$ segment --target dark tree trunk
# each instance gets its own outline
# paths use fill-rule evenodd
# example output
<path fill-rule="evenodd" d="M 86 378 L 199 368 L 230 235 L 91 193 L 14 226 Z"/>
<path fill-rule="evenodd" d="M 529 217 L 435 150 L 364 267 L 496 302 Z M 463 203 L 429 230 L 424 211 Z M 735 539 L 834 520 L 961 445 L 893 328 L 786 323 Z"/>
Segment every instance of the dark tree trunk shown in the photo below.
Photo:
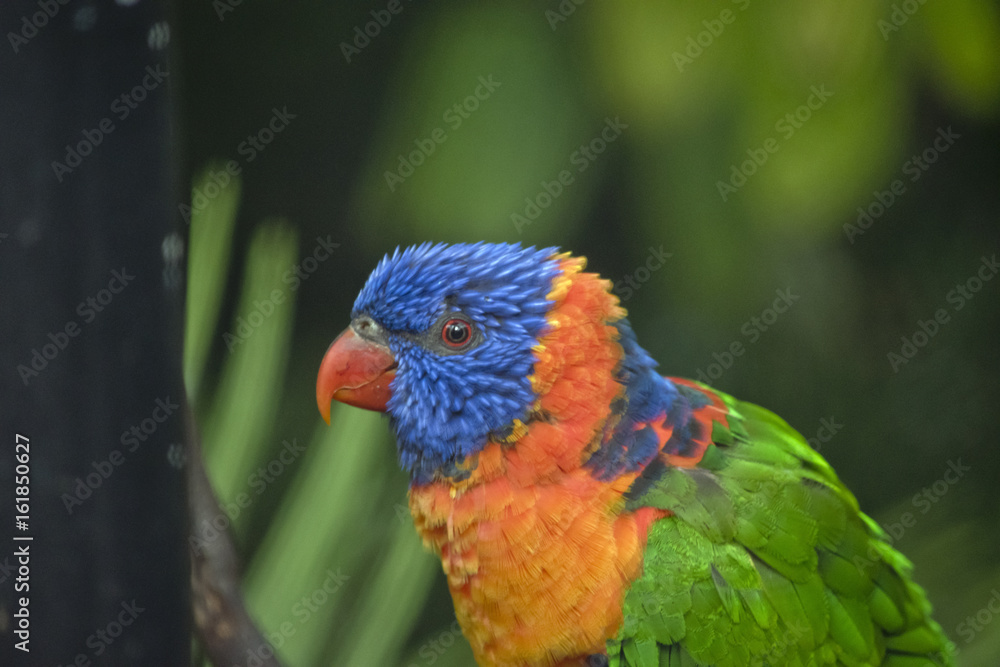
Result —
<path fill-rule="evenodd" d="M 174 74 L 168 61 L 167 9 L 163 0 L 19 0 L 0 4 L 0 313 L 0 658 L 3 665 L 190 665 L 189 575 L 185 520 L 181 342 L 185 243 L 173 170 L 169 85 Z M 27 467 L 31 481 L 14 478 Z"/>

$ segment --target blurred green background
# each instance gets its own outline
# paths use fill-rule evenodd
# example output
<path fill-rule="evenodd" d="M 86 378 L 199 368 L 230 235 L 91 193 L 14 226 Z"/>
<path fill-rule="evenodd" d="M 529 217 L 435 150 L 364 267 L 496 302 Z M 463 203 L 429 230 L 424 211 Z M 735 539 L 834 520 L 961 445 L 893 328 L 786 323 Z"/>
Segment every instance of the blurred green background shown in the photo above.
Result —
<path fill-rule="evenodd" d="M 285 3 L 182 0 L 177 15 L 185 170 L 194 183 L 185 374 L 203 428 L 209 472 L 247 564 L 246 595 L 251 610 L 287 665 L 471 665 L 470 651 L 457 631 L 440 564 L 420 547 L 405 507 L 406 479 L 396 468 L 393 441 L 382 416 L 338 406 L 328 429 L 314 407 L 314 376 L 327 345 L 348 322 L 352 301 L 381 254 L 417 241 L 509 241 L 561 247 L 590 258 L 590 268 L 614 280 L 641 341 L 669 375 L 704 376 L 720 389 L 774 409 L 815 444 L 912 561 L 966 667 L 996 666 L 1000 657 L 1000 561 L 997 438 L 1000 280 L 995 280 L 1000 202 L 1000 8 L 988 1 L 631 3 Z M 776 291 L 793 304 L 778 314 Z"/>

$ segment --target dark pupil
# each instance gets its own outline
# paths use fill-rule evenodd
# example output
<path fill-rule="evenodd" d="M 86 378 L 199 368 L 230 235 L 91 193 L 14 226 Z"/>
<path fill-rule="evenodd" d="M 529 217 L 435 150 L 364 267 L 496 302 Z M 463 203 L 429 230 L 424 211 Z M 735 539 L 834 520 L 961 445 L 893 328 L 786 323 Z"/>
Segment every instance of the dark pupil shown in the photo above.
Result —
<path fill-rule="evenodd" d="M 461 344 L 468 338 L 468 328 L 466 324 L 462 322 L 452 322 L 447 325 L 445 333 L 448 342 L 454 344 Z"/>

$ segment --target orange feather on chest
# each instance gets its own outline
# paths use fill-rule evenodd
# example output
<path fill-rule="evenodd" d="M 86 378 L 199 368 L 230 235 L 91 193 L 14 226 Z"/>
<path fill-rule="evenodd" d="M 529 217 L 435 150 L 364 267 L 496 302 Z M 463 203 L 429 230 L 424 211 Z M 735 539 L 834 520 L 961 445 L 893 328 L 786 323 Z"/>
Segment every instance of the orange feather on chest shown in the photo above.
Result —
<path fill-rule="evenodd" d="M 603 279 L 582 272 L 583 260 L 565 258 L 548 298 L 555 303 L 548 317 L 548 328 L 535 349 L 536 363 L 531 383 L 539 397 L 528 424 L 517 422 L 505 441 L 493 441 L 464 464 L 470 472 L 466 479 L 438 481 L 410 489 L 410 507 L 418 531 L 426 544 L 441 556 L 459 621 L 482 665 L 538 665 L 579 664 L 583 656 L 600 652 L 622 624 L 622 600 L 627 586 L 639 573 L 649 525 L 666 512 L 649 509 L 624 514 L 624 494 L 639 473 L 631 473 L 606 483 L 594 478 L 583 465 L 600 441 L 611 412 L 610 406 L 622 390 L 613 373 L 623 354 L 613 323 L 625 315 Z"/>

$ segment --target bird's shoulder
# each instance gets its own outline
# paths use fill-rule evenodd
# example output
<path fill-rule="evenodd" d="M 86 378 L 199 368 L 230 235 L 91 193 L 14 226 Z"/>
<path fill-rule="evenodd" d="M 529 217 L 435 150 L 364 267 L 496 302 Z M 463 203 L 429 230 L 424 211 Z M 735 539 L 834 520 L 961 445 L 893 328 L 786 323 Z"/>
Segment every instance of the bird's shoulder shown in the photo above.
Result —
<path fill-rule="evenodd" d="M 623 629 L 609 644 L 610 665 L 712 665 L 718 667 L 752 665 L 888 665 L 890 656 L 917 660 L 911 664 L 950 665 L 944 634 L 929 616 L 930 607 L 922 590 L 911 580 L 911 564 L 891 546 L 879 526 L 860 511 L 856 500 L 825 460 L 790 425 L 770 411 L 693 382 L 674 380 L 699 408 L 692 412 L 693 436 L 709 432 L 707 446 L 685 447 L 698 456 L 669 462 L 684 443 L 665 441 L 660 456 L 646 467 L 627 494 L 626 512 L 654 506 L 670 513 L 650 526 L 641 575 L 626 594 Z"/>

